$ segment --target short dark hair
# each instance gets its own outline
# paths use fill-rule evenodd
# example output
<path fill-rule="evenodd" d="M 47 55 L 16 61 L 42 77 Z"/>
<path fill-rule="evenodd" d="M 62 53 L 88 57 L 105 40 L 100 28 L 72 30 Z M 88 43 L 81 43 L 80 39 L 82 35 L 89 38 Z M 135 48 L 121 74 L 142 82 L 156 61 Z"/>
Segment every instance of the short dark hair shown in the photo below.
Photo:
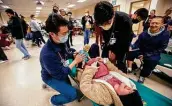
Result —
<path fill-rule="evenodd" d="M 31 13 L 30 18 L 32 18 L 36 15 L 32 14 Z"/>
<path fill-rule="evenodd" d="M 164 24 L 164 18 L 161 16 L 157 16 L 152 19 L 158 18 L 161 19 L 163 24 Z"/>
<path fill-rule="evenodd" d="M 10 14 L 15 15 L 15 12 L 11 9 L 6 9 L 5 12 Z"/>
<path fill-rule="evenodd" d="M 55 14 L 51 14 L 46 21 L 46 31 L 49 32 L 54 32 L 55 33 L 59 32 L 60 25 L 61 26 L 68 26 L 68 21 L 61 16 L 62 15 Z"/>
<path fill-rule="evenodd" d="M 156 10 L 154 9 L 150 11 L 154 11 L 155 14 L 156 12 Z"/>
<path fill-rule="evenodd" d="M 136 16 L 140 16 L 142 20 L 146 20 L 148 16 L 148 14 L 149 14 L 147 9 L 145 8 L 141 8 L 137 10 L 133 13 L 136 14 L 138 15 Z"/>
<path fill-rule="evenodd" d="M 100 1 L 100 2 L 96 4 L 94 11 L 94 18 L 97 25 L 101 25 L 105 22 L 106 22 L 111 19 L 112 19 L 112 18 L 114 14 L 113 5 L 107 1 Z"/>
<path fill-rule="evenodd" d="M 68 12 L 67 15 L 70 14 L 72 15 L 72 12 Z"/>

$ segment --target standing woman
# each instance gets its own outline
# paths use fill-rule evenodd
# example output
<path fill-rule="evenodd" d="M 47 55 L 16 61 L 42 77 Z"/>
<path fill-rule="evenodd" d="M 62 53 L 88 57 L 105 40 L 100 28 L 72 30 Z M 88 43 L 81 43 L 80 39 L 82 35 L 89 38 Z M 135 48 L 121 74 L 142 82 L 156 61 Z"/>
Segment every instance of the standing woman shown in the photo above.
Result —
<path fill-rule="evenodd" d="M 41 72 L 42 80 L 48 85 L 52 88 L 60 93 L 61 94 L 52 96 L 50 100 L 52 105 L 62 106 L 67 103 L 71 102 L 78 98 L 79 91 L 75 89 L 75 88 L 71 86 L 68 76 L 74 66 L 82 61 L 84 57 L 83 55 L 76 55 L 76 56 L 73 62 L 70 65 L 68 59 L 71 57 L 73 57 L 73 54 L 68 51 L 66 44 L 68 37 L 68 31 L 69 33 L 68 26 L 68 21 L 63 18 L 62 16 L 55 14 L 51 14 L 48 18 L 46 22 L 46 29 L 48 33 L 49 31 L 49 39 L 42 49 L 40 56 L 40 61 L 42 69 Z"/>

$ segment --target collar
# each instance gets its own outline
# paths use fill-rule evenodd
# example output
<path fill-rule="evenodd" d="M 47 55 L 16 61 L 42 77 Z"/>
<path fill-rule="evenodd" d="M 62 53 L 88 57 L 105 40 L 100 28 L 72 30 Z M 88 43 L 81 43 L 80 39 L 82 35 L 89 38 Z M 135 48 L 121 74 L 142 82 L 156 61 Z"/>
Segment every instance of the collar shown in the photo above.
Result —
<path fill-rule="evenodd" d="M 55 52 L 61 52 L 63 48 L 64 49 L 65 48 L 65 44 L 57 44 L 53 42 L 53 41 L 49 39 L 47 42 L 48 46 L 52 48 Z"/>
<path fill-rule="evenodd" d="M 165 27 L 162 27 L 159 32 L 155 33 L 151 33 L 150 31 L 150 27 L 148 30 L 148 34 L 151 36 L 157 36 L 165 30 Z"/>

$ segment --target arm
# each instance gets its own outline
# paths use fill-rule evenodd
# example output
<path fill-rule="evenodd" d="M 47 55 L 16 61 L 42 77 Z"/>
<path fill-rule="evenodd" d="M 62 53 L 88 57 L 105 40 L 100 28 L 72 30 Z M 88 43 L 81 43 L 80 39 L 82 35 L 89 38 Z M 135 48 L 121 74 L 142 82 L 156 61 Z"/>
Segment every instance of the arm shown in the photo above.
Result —
<path fill-rule="evenodd" d="M 145 56 L 150 56 L 158 54 L 162 52 L 167 48 L 169 40 L 169 36 L 170 38 L 168 31 L 167 34 L 166 32 L 162 38 L 161 42 L 158 46 L 159 48 L 154 50 L 151 52 L 146 53 Z"/>
<path fill-rule="evenodd" d="M 93 76 L 95 75 L 96 71 L 96 69 L 94 68 L 86 67 L 82 75 L 80 83 L 80 89 L 84 95 L 93 101 L 99 104 L 107 105 L 108 104 L 112 104 L 113 102 L 111 98 L 111 94 L 109 92 L 106 87 L 106 85 L 99 83 L 93 82 Z"/>
<path fill-rule="evenodd" d="M 43 61 L 45 65 L 44 65 L 46 70 L 47 70 L 52 77 L 59 79 L 59 75 L 64 76 L 62 77 L 66 78 L 71 70 L 69 67 L 64 67 L 62 63 L 61 63 L 59 59 L 56 59 L 54 58 L 55 56 L 44 55 L 43 60 Z"/>
<path fill-rule="evenodd" d="M 93 24 L 93 19 L 91 15 L 90 18 L 92 20 L 89 20 L 90 24 Z"/>

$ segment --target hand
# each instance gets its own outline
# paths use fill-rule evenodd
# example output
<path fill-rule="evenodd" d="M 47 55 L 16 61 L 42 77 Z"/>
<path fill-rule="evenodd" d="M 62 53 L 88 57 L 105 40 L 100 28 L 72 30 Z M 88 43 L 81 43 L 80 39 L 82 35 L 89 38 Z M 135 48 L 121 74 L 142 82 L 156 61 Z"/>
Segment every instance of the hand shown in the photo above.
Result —
<path fill-rule="evenodd" d="M 109 60 L 111 61 L 115 61 L 116 57 L 116 56 L 110 49 L 109 54 Z"/>
<path fill-rule="evenodd" d="M 117 94 L 121 96 L 122 95 L 126 95 L 130 94 L 134 92 L 132 88 L 128 87 L 126 84 L 122 83 L 120 85 L 118 84 L 115 85 L 114 88 Z"/>
<path fill-rule="evenodd" d="M 83 60 L 85 56 L 86 55 L 81 54 L 77 54 L 74 60 L 76 63 L 77 64 L 83 61 Z"/>
<path fill-rule="evenodd" d="M 143 60 L 143 55 L 139 55 L 138 58 L 141 60 Z"/>
<path fill-rule="evenodd" d="M 74 52 L 73 54 L 74 58 L 75 58 L 78 53 L 79 52 Z"/>
<path fill-rule="evenodd" d="M 96 57 L 97 62 L 98 61 L 103 62 L 103 58 L 99 57 Z"/>

